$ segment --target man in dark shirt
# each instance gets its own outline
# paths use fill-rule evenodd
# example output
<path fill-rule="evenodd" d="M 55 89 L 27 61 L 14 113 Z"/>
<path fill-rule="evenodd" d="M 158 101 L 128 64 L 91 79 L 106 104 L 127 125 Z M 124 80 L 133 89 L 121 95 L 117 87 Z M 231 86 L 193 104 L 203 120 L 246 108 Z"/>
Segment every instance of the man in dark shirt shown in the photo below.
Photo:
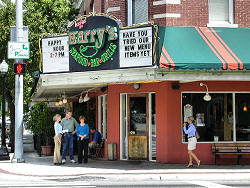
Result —
<path fill-rule="evenodd" d="M 102 136 L 101 135 L 99 131 L 95 129 L 97 128 L 93 127 L 90 129 L 91 134 L 93 135 L 92 140 L 89 144 L 90 153 L 93 154 L 94 154 L 95 149 L 97 146 L 97 145 L 101 143 Z"/>

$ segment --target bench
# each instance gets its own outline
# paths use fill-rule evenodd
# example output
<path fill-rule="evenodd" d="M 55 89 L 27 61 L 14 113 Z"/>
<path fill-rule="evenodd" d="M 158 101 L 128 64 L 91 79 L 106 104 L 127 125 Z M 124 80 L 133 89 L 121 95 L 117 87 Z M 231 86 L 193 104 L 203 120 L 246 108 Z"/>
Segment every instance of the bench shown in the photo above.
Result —
<path fill-rule="evenodd" d="M 100 143 L 99 143 L 95 149 L 96 150 L 95 153 L 96 158 L 103 158 L 104 156 L 104 149 L 105 139 L 102 139 Z"/>
<path fill-rule="evenodd" d="M 240 159 L 242 155 L 250 155 L 250 144 L 246 144 L 232 143 L 214 143 L 212 146 L 212 151 L 215 155 L 215 165 L 218 157 L 222 155 L 233 155 L 237 156 L 237 164 L 241 163 L 240 162 Z"/>

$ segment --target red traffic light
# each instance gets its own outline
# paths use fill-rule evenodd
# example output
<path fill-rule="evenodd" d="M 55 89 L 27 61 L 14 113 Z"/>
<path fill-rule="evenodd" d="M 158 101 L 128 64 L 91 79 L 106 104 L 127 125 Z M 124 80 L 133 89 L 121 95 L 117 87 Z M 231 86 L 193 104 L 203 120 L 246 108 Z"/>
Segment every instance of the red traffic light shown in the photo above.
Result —
<path fill-rule="evenodd" d="M 14 71 L 14 74 L 19 74 L 19 75 L 27 73 L 26 72 L 27 67 L 26 63 L 14 63 L 13 67 Z"/>

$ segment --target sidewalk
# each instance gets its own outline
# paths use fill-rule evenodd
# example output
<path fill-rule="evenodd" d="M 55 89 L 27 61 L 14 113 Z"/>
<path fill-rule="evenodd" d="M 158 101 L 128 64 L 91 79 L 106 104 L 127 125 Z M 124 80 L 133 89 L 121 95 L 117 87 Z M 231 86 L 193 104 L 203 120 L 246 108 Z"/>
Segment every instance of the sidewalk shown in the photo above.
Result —
<path fill-rule="evenodd" d="M 99 160 L 89 159 L 89 163 L 85 164 L 77 164 L 79 163 L 72 164 L 67 161 L 66 165 L 55 166 L 53 163 L 53 156 L 46 156 L 40 157 L 34 152 L 24 153 L 25 163 L 12 163 L 9 161 L 0 161 L 0 174 L 1 174 L 25 177 L 44 178 L 70 178 L 84 176 L 90 176 L 94 177 L 124 180 L 164 180 L 189 179 L 198 180 L 205 179 L 203 180 L 213 179 L 224 180 L 225 178 L 233 180 L 236 179 L 243 179 L 241 180 L 249 179 L 250 175 L 250 166 L 234 165 L 202 165 L 198 168 L 196 167 L 187 169 L 183 164 L 170 164 L 142 161 L 115 161 Z"/>

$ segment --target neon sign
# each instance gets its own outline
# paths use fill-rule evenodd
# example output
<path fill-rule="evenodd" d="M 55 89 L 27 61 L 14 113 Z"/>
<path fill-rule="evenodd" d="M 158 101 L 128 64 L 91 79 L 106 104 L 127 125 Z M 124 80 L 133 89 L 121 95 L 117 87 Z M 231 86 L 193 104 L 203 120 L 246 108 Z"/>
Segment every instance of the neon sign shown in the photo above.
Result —
<path fill-rule="evenodd" d="M 68 35 L 69 39 L 69 44 L 70 48 L 69 52 L 72 57 L 76 62 L 84 67 L 92 67 L 90 68 L 98 67 L 103 64 L 108 62 L 113 57 L 115 53 L 118 49 L 118 30 L 116 26 L 107 25 L 109 24 L 104 25 L 96 24 L 102 26 L 97 28 L 87 28 L 87 23 L 91 24 L 86 18 L 75 23 L 75 27 L 70 31 Z M 84 30 L 79 30 L 81 27 L 82 29 L 84 25 Z M 74 29 L 79 26 L 79 29 Z"/>

